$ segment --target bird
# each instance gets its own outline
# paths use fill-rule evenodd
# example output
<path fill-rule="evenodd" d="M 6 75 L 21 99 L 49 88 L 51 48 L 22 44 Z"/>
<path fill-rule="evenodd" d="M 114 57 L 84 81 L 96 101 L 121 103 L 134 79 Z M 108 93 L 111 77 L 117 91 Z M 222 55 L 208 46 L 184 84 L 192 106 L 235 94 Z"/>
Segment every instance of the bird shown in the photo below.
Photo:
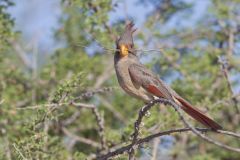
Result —
<path fill-rule="evenodd" d="M 222 129 L 222 126 L 220 125 L 197 108 L 192 106 L 188 101 L 183 98 L 178 94 L 169 86 L 162 80 L 160 79 L 158 75 L 154 73 L 149 69 L 142 64 L 141 64 L 136 51 L 137 51 L 134 47 L 133 34 L 136 30 L 132 21 L 126 24 L 124 32 L 116 39 L 116 50 L 114 56 L 114 66 L 118 82 L 122 89 L 129 95 L 133 97 L 141 100 L 148 103 L 157 98 L 162 98 L 173 101 L 175 103 L 184 111 L 193 118 L 208 128 L 213 130 L 217 130 Z"/>

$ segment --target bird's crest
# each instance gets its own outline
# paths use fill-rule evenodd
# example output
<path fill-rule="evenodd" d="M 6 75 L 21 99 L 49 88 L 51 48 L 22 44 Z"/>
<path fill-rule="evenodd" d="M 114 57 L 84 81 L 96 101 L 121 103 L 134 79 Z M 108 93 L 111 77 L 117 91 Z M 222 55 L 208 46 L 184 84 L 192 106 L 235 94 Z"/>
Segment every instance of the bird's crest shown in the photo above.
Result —
<path fill-rule="evenodd" d="M 128 23 L 125 28 L 125 33 L 130 34 L 131 34 L 132 37 L 132 34 L 138 29 L 136 28 L 132 28 L 134 27 L 134 23 L 132 21 Z"/>
<path fill-rule="evenodd" d="M 132 27 L 134 26 L 133 22 L 129 22 L 125 27 L 125 29 L 121 36 L 120 37 L 116 42 L 116 47 L 117 45 L 118 52 L 115 52 L 121 56 L 119 57 L 124 57 L 128 55 L 129 55 L 129 53 L 135 54 L 134 53 L 134 44 L 132 35 L 136 30 L 137 29 Z"/>
<path fill-rule="evenodd" d="M 118 45 L 126 45 L 133 46 L 133 36 L 132 38 L 133 33 L 138 29 L 136 28 L 132 28 L 134 27 L 134 23 L 133 22 L 129 22 L 125 27 L 125 29 L 121 36 L 120 37 L 117 42 Z"/>

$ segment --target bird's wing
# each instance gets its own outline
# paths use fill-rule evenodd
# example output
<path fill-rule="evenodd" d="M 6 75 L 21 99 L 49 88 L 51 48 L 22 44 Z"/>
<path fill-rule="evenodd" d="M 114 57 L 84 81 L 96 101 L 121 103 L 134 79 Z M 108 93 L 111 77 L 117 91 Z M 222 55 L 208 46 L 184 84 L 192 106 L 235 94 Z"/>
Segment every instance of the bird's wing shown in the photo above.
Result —
<path fill-rule="evenodd" d="M 215 130 L 221 129 L 222 127 L 217 123 L 198 109 L 194 107 L 188 102 L 180 96 L 173 90 L 169 87 L 160 79 L 144 66 L 145 65 L 139 64 L 133 64 L 129 66 L 129 71 L 132 81 L 137 84 L 141 86 L 149 92 L 158 97 L 164 98 L 172 100 L 178 104 L 183 110 L 195 119 L 204 125 L 211 128 Z"/>
<path fill-rule="evenodd" d="M 131 64 L 128 69 L 129 71 L 130 76 L 134 84 L 142 86 L 145 90 L 146 90 L 156 96 L 168 99 L 172 99 L 171 89 L 170 91 L 169 89 L 170 88 L 153 73 L 143 65 L 134 63 L 135 64 Z"/>

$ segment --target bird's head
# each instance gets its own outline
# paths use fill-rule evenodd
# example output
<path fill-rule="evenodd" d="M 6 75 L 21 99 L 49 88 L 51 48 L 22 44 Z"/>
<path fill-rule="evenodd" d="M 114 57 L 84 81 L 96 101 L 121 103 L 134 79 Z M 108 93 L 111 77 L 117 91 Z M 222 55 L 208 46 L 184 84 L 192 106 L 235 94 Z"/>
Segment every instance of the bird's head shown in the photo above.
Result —
<path fill-rule="evenodd" d="M 128 55 L 129 53 L 133 53 L 134 46 L 132 34 L 136 31 L 136 27 L 134 30 L 133 26 L 134 26 L 133 22 L 131 22 L 126 25 L 125 30 L 120 37 L 116 42 L 117 50 L 118 48 L 117 54 L 118 54 L 122 57 L 124 57 Z"/>

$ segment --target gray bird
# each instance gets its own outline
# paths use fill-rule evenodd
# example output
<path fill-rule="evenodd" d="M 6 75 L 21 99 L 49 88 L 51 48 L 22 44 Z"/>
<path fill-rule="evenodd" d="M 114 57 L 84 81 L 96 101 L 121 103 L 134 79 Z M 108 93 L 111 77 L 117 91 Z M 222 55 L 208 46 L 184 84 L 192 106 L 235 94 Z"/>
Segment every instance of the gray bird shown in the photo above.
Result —
<path fill-rule="evenodd" d="M 143 64 L 141 64 L 138 58 L 134 49 L 134 44 L 132 34 L 137 29 L 133 29 L 134 24 L 131 22 L 126 25 L 125 30 L 120 37 L 116 42 L 116 46 L 117 50 L 115 53 L 114 60 L 115 69 L 118 81 L 123 90 L 130 95 L 147 103 L 157 97 L 168 99 L 173 101 L 180 106 L 180 108 L 196 120 L 206 126 L 214 130 L 217 130 L 222 128 L 221 126 L 202 112 L 193 106 L 188 102 L 180 96 L 172 89 L 167 85 L 155 74 L 150 70 L 146 68 Z"/>

